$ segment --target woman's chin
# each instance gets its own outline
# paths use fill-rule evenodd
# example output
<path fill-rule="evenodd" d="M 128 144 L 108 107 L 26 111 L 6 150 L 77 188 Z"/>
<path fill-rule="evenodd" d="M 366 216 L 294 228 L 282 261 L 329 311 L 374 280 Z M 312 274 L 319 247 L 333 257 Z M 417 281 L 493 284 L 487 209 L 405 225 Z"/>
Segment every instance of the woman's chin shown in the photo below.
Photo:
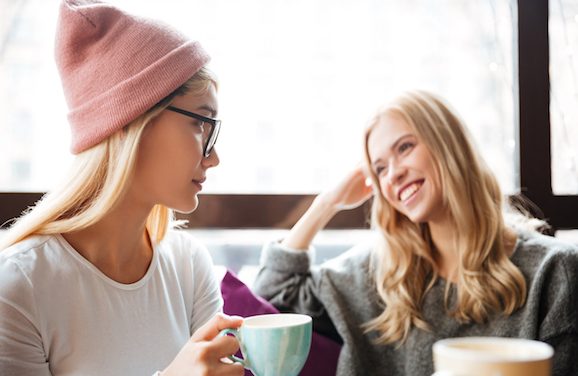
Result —
<path fill-rule="evenodd" d="M 175 211 L 184 214 L 189 214 L 195 211 L 198 207 L 199 202 L 197 197 L 195 195 L 195 197 L 194 201 L 186 204 L 180 205 L 177 207 L 171 208 Z"/>

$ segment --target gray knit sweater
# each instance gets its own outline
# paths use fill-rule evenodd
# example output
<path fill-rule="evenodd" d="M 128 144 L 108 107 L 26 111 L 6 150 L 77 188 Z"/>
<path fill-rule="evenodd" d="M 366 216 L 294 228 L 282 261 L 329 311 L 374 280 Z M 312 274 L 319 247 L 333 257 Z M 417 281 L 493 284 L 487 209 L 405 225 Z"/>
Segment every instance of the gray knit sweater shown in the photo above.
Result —
<path fill-rule="evenodd" d="M 370 247 L 357 247 L 317 267 L 311 267 L 310 253 L 284 249 L 276 242 L 265 246 L 262 257 L 262 267 L 255 283 L 255 291 L 282 309 L 308 314 L 316 318 L 314 325 L 318 328 L 330 326 L 335 328 L 344 343 L 339 360 L 337 375 L 394 375 L 429 376 L 433 373 L 432 346 L 435 341 L 446 337 L 485 336 L 516 337 L 541 340 L 551 344 L 555 350 L 553 376 L 578 375 L 578 248 L 553 238 L 533 233 L 520 233 L 512 259 L 525 276 L 528 286 L 527 303 L 510 317 L 500 316 L 494 317 L 485 324 L 463 324 L 448 316 L 444 304 L 445 281 L 440 278 L 426 296 L 423 305 L 424 317 L 431 327 L 431 332 L 413 328 L 405 344 L 398 348 L 392 345 L 376 345 L 373 341 L 376 337 L 376 333 L 365 334 L 361 326 L 382 312 L 369 269 Z M 453 289 L 450 304 L 455 296 Z"/>

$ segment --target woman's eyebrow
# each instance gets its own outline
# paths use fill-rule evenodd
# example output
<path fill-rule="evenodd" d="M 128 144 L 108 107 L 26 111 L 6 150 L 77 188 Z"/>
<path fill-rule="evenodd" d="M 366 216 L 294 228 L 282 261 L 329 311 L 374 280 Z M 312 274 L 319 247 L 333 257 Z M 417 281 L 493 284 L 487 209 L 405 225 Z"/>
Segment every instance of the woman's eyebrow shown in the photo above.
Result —
<path fill-rule="evenodd" d="M 210 117 L 214 117 L 217 115 L 217 111 L 214 107 L 205 104 L 198 107 L 197 110 L 204 110 L 209 112 L 210 113 Z"/>
<path fill-rule="evenodd" d="M 390 150 L 392 150 L 396 148 L 399 144 L 407 138 L 413 136 L 413 134 L 409 133 L 401 136 L 391 145 Z"/>

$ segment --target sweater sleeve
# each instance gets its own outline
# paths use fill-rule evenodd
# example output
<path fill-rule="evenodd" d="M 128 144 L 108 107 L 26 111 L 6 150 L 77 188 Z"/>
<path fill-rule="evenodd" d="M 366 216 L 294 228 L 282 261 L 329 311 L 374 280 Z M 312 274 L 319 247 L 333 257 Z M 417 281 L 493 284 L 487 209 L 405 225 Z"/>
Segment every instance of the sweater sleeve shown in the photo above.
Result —
<path fill-rule="evenodd" d="M 320 271 L 312 268 L 312 248 L 308 251 L 301 251 L 284 248 L 277 242 L 272 242 L 265 245 L 262 255 L 261 267 L 254 284 L 254 291 L 282 310 L 286 310 L 306 314 L 315 317 L 320 317 L 324 312 L 323 302 L 318 298 L 320 294 Z"/>
<path fill-rule="evenodd" d="M 34 308 L 33 290 L 30 282 L 16 263 L 8 260 L 1 260 L 0 266 L 0 373 L 4 375 L 35 376 L 51 376 L 49 365 L 44 350 L 41 336 L 35 322 L 36 314 Z"/>

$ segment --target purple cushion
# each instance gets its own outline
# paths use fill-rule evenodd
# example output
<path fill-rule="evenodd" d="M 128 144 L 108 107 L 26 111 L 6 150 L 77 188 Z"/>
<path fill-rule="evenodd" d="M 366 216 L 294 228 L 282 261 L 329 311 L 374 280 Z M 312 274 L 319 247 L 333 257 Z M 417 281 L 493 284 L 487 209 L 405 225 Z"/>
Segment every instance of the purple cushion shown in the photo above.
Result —
<path fill-rule="evenodd" d="M 280 313 L 277 309 L 264 299 L 256 295 L 230 271 L 227 271 L 221 283 L 221 290 L 224 302 L 223 312 L 230 315 L 236 315 L 245 317 L 263 314 Z M 333 376 L 336 374 L 337 362 L 341 346 L 332 340 L 317 333 L 313 332 L 310 354 L 299 376 Z M 245 371 L 246 376 L 252 375 L 249 371 Z"/>

